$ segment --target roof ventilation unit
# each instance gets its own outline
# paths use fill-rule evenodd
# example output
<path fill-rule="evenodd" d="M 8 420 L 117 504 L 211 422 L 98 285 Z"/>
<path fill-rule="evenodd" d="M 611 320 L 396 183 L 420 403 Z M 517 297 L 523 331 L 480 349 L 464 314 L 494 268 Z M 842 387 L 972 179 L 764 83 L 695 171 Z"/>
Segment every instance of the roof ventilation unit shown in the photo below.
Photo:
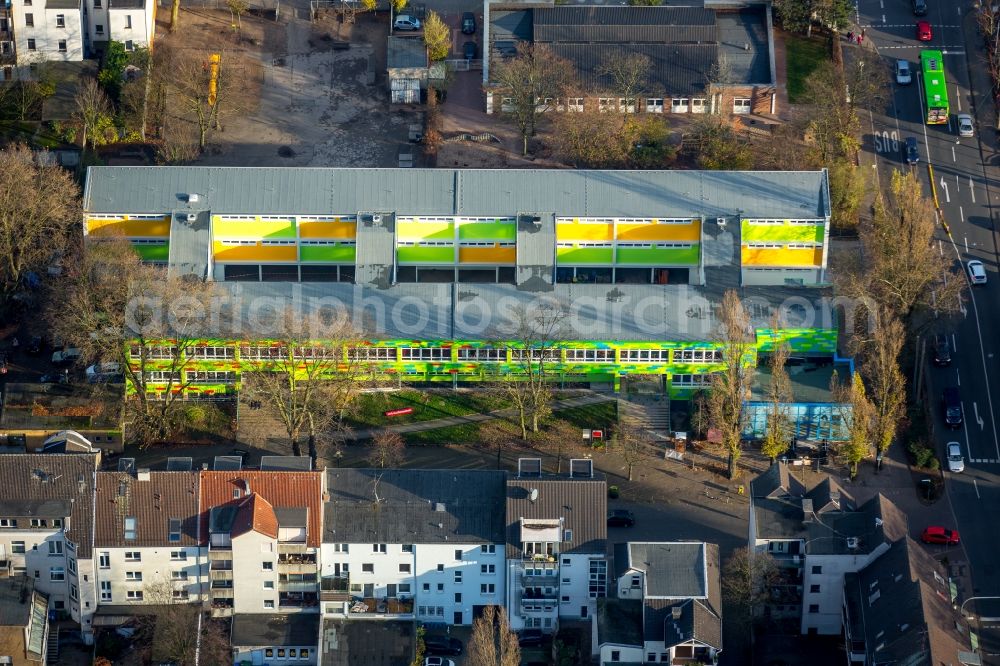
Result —
<path fill-rule="evenodd" d="M 518 458 L 518 478 L 540 478 L 542 474 L 541 458 Z"/>
<path fill-rule="evenodd" d="M 727 223 L 727 219 L 724 217 L 717 217 L 716 220 L 717 225 L 720 229 L 724 229 L 726 227 Z"/>
<path fill-rule="evenodd" d="M 196 193 L 190 193 L 187 195 L 187 199 L 188 203 L 196 203 L 198 202 L 200 198 L 198 194 Z"/>
<path fill-rule="evenodd" d="M 856 537 L 846 537 L 847 547 L 850 550 L 857 550 L 859 546 L 859 539 Z"/>
<path fill-rule="evenodd" d="M 189 223 L 194 223 L 197 219 L 197 214 L 193 213 L 188 213 L 186 216 L 186 221 Z"/>
<path fill-rule="evenodd" d="M 372 223 L 377 225 L 382 223 L 382 215 L 380 214 L 373 214 L 372 217 Z"/>
<path fill-rule="evenodd" d="M 531 488 L 529 494 L 529 500 L 533 503 L 537 501 L 539 494 L 538 488 Z"/>
<path fill-rule="evenodd" d="M 585 458 L 583 459 L 570 459 L 570 478 L 593 478 L 593 463 L 592 459 Z"/>

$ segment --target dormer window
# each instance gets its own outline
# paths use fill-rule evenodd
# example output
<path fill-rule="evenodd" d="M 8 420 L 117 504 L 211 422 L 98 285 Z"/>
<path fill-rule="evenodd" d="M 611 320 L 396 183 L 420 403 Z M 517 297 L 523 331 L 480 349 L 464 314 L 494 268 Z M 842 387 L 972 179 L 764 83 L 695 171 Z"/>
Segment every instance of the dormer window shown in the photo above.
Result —
<path fill-rule="evenodd" d="M 129 540 L 133 540 L 137 538 L 137 519 L 133 516 L 129 516 L 124 519 L 124 539 Z"/>

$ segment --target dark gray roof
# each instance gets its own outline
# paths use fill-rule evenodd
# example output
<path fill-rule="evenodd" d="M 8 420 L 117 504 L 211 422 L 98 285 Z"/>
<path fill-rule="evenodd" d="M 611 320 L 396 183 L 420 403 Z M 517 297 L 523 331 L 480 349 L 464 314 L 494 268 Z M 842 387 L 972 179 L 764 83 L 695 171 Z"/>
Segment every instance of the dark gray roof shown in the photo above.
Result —
<path fill-rule="evenodd" d="M 507 557 L 516 558 L 521 557 L 520 519 L 564 519 L 563 530 L 572 530 L 573 542 L 561 544 L 560 553 L 598 553 L 603 555 L 606 551 L 607 527 L 607 486 L 605 480 L 577 479 L 524 479 L 512 478 L 507 480 Z M 530 496 L 533 489 L 538 491 L 537 500 L 531 501 Z"/>
<path fill-rule="evenodd" d="M 490 35 L 492 40 L 508 40 L 533 41 L 533 9 L 524 10 L 493 10 L 490 14 Z"/>
<path fill-rule="evenodd" d="M 236 504 L 227 504 L 227 505 L 211 507 L 209 514 L 209 533 L 222 533 L 229 534 L 239 512 L 239 506 Z"/>
<path fill-rule="evenodd" d="M 600 69 L 613 58 L 631 54 L 643 54 L 652 62 L 645 92 L 648 96 L 693 95 L 704 92 L 708 79 L 707 75 L 716 61 L 718 48 L 713 44 L 608 44 L 594 45 L 583 43 L 554 43 L 549 45 L 555 54 L 574 64 L 581 84 L 585 89 L 599 92 L 614 90 L 613 80 L 609 75 L 599 73 Z"/>
<path fill-rule="evenodd" d="M 330 498 L 324 508 L 324 543 L 395 543 L 399 544 L 442 543 L 471 544 L 504 543 L 504 472 L 478 470 L 355 469 L 327 468 L 327 488 Z"/>
<path fill-rule="evenodd" d="M 108 7 L 113 10 L 118 9 L 143 9 L 145 6 L 145 0 L 108 0 Z"/>
<path fill-rule="evenodd" d="M 231 642 L 233 646 L 245 647 L 262 646 L 314 646 L 318 644 L 320 620 L 319 614 L 311 613 L 300 613 L 289 615 L 235 614 L 232 619 Z"/>
<path fill-rule="evenodd" d="M 643 43 L 712 43 L 716 42 L 715 13 L 702 7 L 644 7 L 622 6 L 555 6 L 549 8 L 535 9 L 533 30 L 535 42 L 555 42 L 636 44 Z"/>
<path fill-rule="evenodd" d="M 598 645 L 612 644 L 626 646 L 643 646 L 643 603 L 639 600 L 604 598 L 598 598 L 597 606 Z"/>
<path fill-rule="evenodd" d="M 72 501 L 63 499 L 45 500 L 41 501 L 26 499 L 2 499 L 0 503 L 0 515 L 11 518 L 64 518 L 70 515 L 72 508 Z"/>
<path fill-rule="evenodd" d="M 301 527 L 305 528 L 307 525 L 308 509 L 305 507 L 281 508 L 275 507 L 274 512 L 277 518 L 279 527 Z"/>
<path fill-rule="evenodd" d="M 769 84 L 773 81 L 766 15 L 762 5 L 733 11 L 729 10 L 721 10 L 716 13 L 717 21 L 718 56 L 724 59 L 730 73 L 731 83 L 742 84 Z"/>
<path fill-rule="evenodd" d="M 706 597 L 708 592 L 706 548 L 709 544 L 698 542 L 663 542 L 655 543 L 631 542 L 627 545 L 630 568 L 645 572 L 645 597 L 681 598 Z"/>
<path fill-rule="evenodd" d="M 45 5 L 45 9 L 79 9 L 82 4 L 81 0 L 46 0 Z"/>
<path fill-rule="evenodd" d="M 77 545 L 78 556 L 83 560 L 91 557 L 92 544 L 95 476 L 99 454 L 75 453 L 70 454 L 15 454 L 5 455 L 0 462 L 0 501 L 15 501 L 19 503 L 36 503 L 40 505 L 50 501 L 71 501 L 70 522 L 65 536 Z"/>
<path fill-rule="evenodd" d="M 807 554 L 832 554 L 869 553 L 885 543 L 890 543 L 907 536 L 908 526 L 906 517 L 893 502 L 880 493 L 856 509 L 842 511 L 830 510 L 821 514 L 817 513 L 817 518 L 807 525 Z M 849 544 L 848 538 L 856 540 Z M 842 501 L 841 506 L 847 508 Z"/>
<path fill-rule="evenodd" d="M 420 37 L 398 36 L 389 36 L 387 40 L 387 69 L 402 68 L 424 68 L 428 66 L 427 48 Z"/>
<path fill-rule="evenodd" d="M 834 402 L 830 388 L 833 373 L 837 372 L 838 383 L 850 382 L 851 368 L 850 362 L 845 361 L 837 363 L 827 363 L 823 365 L 809 363 L 787 368 L 791 386 L 791 403 L 830 403 Z M 771 369 L 762 363 L 755 374 L 752 387 L 751 401 L 767 401 L 771 378 Z"/>
<path fill-rule="evenodd" d="M 669 647 L 693 640 L 718 649 L 722 649 L 722 626 L 721 617 L 712 611 L 701 601 L 693 599 L 674 601 L 652 599 L 645 602 L 644 612 L 646 633 L 645 638 L 650 641 L 662 641 Z M 675 617 L 674 609 L 677 609 L 679 617 Z"/>
<path fill-rule="evenodd" d="M 323 666 L 354 666 L 358 664 L 376 666 L 409 666 L 413 660 L 416 629 L 413 621 L 392 620 L 378 621 L 365 621 L 325 618 L 323 625 L 323 632 L 320 642 Z"/>
<path fill-rule="evenodd" d="M 262 456 L 260 462 L 260 469 L 263 471 L 312 471 L 312 459 L 308 456 Z"/>
<path fill-rule="evenodd" d="M 34 584 L 34 579 L 27 576 L 8 576 L 0 579 L 0 626 L 6 627 L 25 626 L 30 618 L 32 596 Z"/>

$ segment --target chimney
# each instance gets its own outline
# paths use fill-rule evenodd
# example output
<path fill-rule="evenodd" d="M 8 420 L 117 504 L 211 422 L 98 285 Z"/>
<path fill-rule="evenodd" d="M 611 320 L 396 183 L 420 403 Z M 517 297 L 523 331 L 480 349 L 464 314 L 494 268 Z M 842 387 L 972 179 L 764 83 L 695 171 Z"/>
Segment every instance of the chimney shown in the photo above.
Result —
<path fill-rule="evenodd" d="M 830 496 L 831 501 L 837 509 L 840 509 L 841 492 L 837 491 L 831 491 Z"/>
<path fill-rule="evenodd" d="M 136 477 L 138 481 L 144 481 L 148 482 L 150 479 L 150 468 L 141 468 L 137 470 L 137 477 Z"/>
<path fill-rule="evenodd" d="M 803 514 L 803 523 L 812 523 L 814 518 L 813 501 L 809 498 L 803 498 L 801 502 Z"/>
<path fill-rule="evenodd" d="M 672 606 L 671 611 L 672 619 L 676 621 L 680 621 L 682 614 L 682 607 L 678 606 Z"/>
<path fill-rule="evenodd" d="M 436 503 L 434 508 L 435 512 L 444 512 L 446 511 L 446 507 L 444 503 Z"/>

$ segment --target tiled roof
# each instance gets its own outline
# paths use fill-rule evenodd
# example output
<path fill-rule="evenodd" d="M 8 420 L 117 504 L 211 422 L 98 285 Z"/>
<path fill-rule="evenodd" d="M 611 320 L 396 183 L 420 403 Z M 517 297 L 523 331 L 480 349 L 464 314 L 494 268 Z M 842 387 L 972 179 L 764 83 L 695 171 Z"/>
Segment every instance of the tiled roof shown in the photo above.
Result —
<path fill-rule="evenodd" d="M 198 544 L 197 520 L 198 510 L 198 472 L 149 471 L 148 480 L 141 480 L 129 473 L 113 471 L 97 473 L 95 545 L 99 547 L 123 547 L 190 546 Z M 136 539 L 124 539 L 124 521 L 126 517 L 136 517 Z M 181 520 L 180 540 L 170 540 L 171 520 Z"/>
<path fill-rule="evenodd" d="M 658 642 L 662 640 L 668 647 L 694 640 L 718 649 L 722 649 L 722 624 L 720 616 L 710 610 L 704 602 L 696 599 L 672 600 L 654 598 L 644 601 L 644 637 L 646 641 Z M 677 608 L 677 618 L 673 610 Z"/>
<path fill-rule="evenodd" d="M 200 471 L 199 488 L 200 497 L 199 508 L 201 516 L 201 539 L 205 542 L 208 538 L 210 508 L 231 504 L 239 504 L 238 500 L 250 493 L 257 493 L 274 508 L 308 508 L 307 544 L 312 547 L 319 547 L 321 542 L 322 473 L 318 471 L 309 472 L 257 471 L 241 470 L 237 471 Z"/>
<path fill-rule="evenodd" d="M 256 492 L 241 500 L 231 531 L 233 537 L 252 531 L 274 538 L 278 537 L 278 520 L 273 507 Z"/>
<path fill-rule="evenodd" d="M 98 462 L 98 454 L 77 453 L 73 454 L 8 454 L 0 457 L 0 501 L 15 501 L 20 504 L 34 504 L 42 505 L 53 500 L 64 500 L 73 501 L 66 537 L 76 545 L 78 557 L 82 559 L 90 559 L 92 549 L 94 479 Z"/>
<path fill-rule="evenodd" d="M 327 470 L 327 488 L 330 498 L 325 507 L 324 541 L 338 543 L 441 543 L 445 542 L 475 544 L 504 543 L 504 515 L 505 473 L 485 470 L 387 470 L 331 468 Z"/>
<path fill-rule="evenodd" d="M 563 530 L 572 530 L 573 542 L 561 544 L 560 551 L 564 553 L 606 553 L 607 487 L 604 480 L 582 479 L 540 479 L 512 478 L 507 480 L 507 557 L 516 558 L 521 557 L 520 519 L 564 519 Z M 531 500 L 531 490 L 538 490 L 536 501 Z"/>

